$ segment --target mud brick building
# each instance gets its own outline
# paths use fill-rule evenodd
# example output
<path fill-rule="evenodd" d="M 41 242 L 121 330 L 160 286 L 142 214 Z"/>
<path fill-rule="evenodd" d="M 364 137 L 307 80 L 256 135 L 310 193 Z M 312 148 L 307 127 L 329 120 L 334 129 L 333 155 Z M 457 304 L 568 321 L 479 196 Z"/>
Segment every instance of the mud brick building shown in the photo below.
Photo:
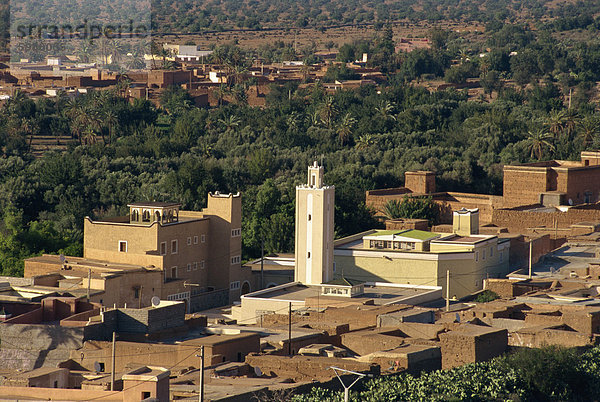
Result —
<path fill-rule="evenodd" d="M 575 205 L 585 203 L 594 203 L 600 200 L 600 151 L 590 152 L 581 152 L 581 161 L 562 161 L 556 160 L 532 163 L 516 166 L 504 166 L 504 207 L 513 207 L 531 204 L 554 205 Z"/>
<path fill-rule="evenodd" d="M 508 342 L 508 331 L 505 329 L 499 329 L 473 325 L 463 325 L 453 331 L 443 333 L 439 335 L 442 351 L 442 368 L 445 369 L 456 367 L 469 363 L 487 360 L 502 354 L 507 350 Z"/>

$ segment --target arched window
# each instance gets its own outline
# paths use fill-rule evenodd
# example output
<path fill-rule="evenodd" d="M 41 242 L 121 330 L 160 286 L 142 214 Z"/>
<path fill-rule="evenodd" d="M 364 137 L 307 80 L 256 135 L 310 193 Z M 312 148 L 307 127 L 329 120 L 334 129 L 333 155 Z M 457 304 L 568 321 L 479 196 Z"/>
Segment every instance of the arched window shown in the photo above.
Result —
<path fill-rule="evenodd" d="M 149 222 L 150 220 L 150 212 L 147 210 L 143 210 L 142 217 L 142 221 L 145 222 Z"/>
<path fill-rule="evenodd" d="M 131 213 L 131 221 L 135 222 L 139 221 L 139 211 L 137 209 L 133 209 Z"/>
<path fill-rule="evenodd" d="M 161 216 L 160 211 L 156 211 L 155 214 L 155 218 L 154 220 L 158 222 L 162 221 L 161 220 Z"/>

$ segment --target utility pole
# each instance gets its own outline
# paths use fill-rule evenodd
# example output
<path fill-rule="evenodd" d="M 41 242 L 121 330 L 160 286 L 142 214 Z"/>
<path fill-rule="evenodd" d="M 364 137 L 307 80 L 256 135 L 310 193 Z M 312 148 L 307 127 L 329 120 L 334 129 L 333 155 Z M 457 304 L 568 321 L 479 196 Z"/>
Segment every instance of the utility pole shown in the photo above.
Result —
<path fill-rule="evenodd" d="M 196 355 L 196 357 L 200 357 L 201 362 L 200 363 L 199 384 L 199 402 L 204 402 L 204 346 L 203 344 L 200 348 L 200 355 Z"/>
<path fill-rule="evenodd" d="M 264 289 L 264 234 L 262 228 L 261 230 L 261 276 L 261 289 Z"/>
<path fill-rule="evenodd" d="M 292 309 L 292 304 L 293 303 L 289 302 L 288 322 L 288 355 L 292 357 L 292 344 L 291 346 L 292 338 L 291 327 L 292 321 L 291 317 Z"/>
<path fill-rule="evenodd" d="M 529 245 L 529 279 L 532 279 L 532 261 L 533 257 L 532 248 L 533 240 L 534 239 L 530 238 Z"/>
<path fill-rule="evenodd" d="M 450 272 L 451 271 L 447 270 L 446 275 L 446 311 L 449 311 L 450 299 Z"/>
<path fill-rule="evenodd" d="M 340 382 L 344 389 L 344 400 L 345 402 L 349 402 L 349 391 L 350 389 L 357 381 L 366 376 L 365 374 L 360 373 L 331 366 L 330 369 L 333 369 Z M 341 378 L 338 373 L 338 371 L 349 374 L 357 375 L 358 377 L 348 386 L 347 387 Z"/>
<path fill-rule="evenodd" d="M 115 350 L 116 352 L 115 343 L 116 345 L 115 338 L 115 332 L 113 332 L 112 337 L 112 358 L 111 379 L 111 391 L 115 391 L 115 366 L 116 368 L 115 359 L 116 355 Z"/>
<path fill-rule="evenodd" d="M 88 268 L 88 275 L 87 292 L 87 301 L 89 304 L 90 300 L 90 292 L 91 274 L 91 270 L 92 269 Z"/>

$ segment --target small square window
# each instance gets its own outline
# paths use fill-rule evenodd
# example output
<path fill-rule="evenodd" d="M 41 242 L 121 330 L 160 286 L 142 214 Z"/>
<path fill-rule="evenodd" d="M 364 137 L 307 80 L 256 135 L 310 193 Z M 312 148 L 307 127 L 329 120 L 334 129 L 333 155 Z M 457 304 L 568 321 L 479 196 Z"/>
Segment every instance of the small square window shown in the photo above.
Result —
<path fill-rule="evenodd" d="M 204 269 L 205 267 L 205 262 L 203 259 L 200 263 L 200 269 Z"/>
<path fill-rule="evenodd" d="M 177 268 L 176 266 L 171 268 L 171 278 L 175 279 L 176 277 L 177 279 Z"/>
<path fill-rule="evenodd" d="M 192 264 L 190 263 L 188 263 L 187 266 L 187 271 L 190 272 L 191 270 L 191 268 Z"/>
<path fill-rule="evenodd" d="M 119 252 L 127 252 L 127 241 L 119 241 Z"/>
<path fill-rule="evenodd" d="M 189 247 L 192 243 L 192 239 L 193 238 L 189 237 L 187 239 L 187 244 Z"/>
<path fill-rule="evenodd" d="M 167 243 L 165 242 L 161 242 L 160 247 L 160 255 L 166 255 L 167 253 Z"/>
<path fill-rule="evenodd" d="M 199 263 L 195 262 L 193 264 L 193 269 L 194 271 L 198 269 L 198 264 Z"/>
<path fill-rule="evenodd" d="M 203 235 L 201 235 L 201 243 L 205 243 L 206 239 L 206 237 L 203 233 Z"/>
<path fill-rule="evenodd" d="M 194 236 L 193 239 L 193 244 L 198 244 L 198 236 Z"/>
<path fill-rule="evenodd" d="M 172 240 L 171 243 L 171 253 L 173 254 L 177 254 L 178 252 L 178 241 L 176 240 Z"/>

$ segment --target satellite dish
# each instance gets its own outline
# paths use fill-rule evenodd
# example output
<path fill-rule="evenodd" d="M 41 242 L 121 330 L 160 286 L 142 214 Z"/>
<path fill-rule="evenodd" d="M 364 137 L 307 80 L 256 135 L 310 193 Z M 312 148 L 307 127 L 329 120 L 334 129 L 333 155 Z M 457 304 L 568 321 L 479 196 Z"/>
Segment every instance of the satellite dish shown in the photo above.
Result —
<path fill-rule="evenodd" d="M 99 362 L 97 361 L 95 361 L 94 364 L 94 369 L 96 373 L 101 372 L 101 366 Z"/>
<path fill-rule="evenodd" d="M 262 377 L 263 374 L 260 368 L 258 367 L 254 367 L 254 371 L 256 376 L 258 377 Z"/>
<path fill-rule="evenodd" d="M 455 313 L 455 321 L 458 323 L 460 323 L 460 315 L 457 313 Z"/>
<path fill-rule="evenodd" d="M 568 203 L 570 206 L 573 206 L 573 201 L 574 200 L 570 199 L 569 198 Z"/>
<path fill-rule="evenodd" d="M 62 254 L 60 254 L 59 259 L 61 264 L 64 264 L 66 260 L 65 256 Z"/>
<path fill-rule="evenodd" d="M 156 296 L 153 296 L 151 300 L 151 302 L 152 306 L 156 306 L 155 307 L 160 305 L 160 298 Z"/>

